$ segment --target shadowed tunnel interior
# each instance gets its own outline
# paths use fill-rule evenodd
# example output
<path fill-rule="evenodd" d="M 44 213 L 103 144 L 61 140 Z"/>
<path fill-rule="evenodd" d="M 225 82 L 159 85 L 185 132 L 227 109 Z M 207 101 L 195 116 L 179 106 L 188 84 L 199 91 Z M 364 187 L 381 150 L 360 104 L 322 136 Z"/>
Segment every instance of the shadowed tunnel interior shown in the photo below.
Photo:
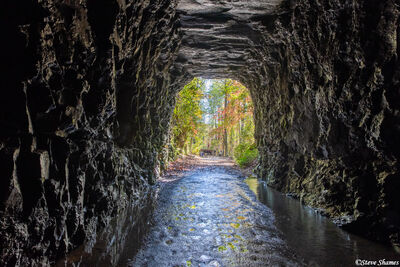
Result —
<path fill-rule="evenodd" d="M 254 105 L 255 135 L 260 156 L 256 170 L 258 177 L 280 191 L 289 193 L 332 218 L 346 229 L 374 240 L 400 245 L 400 179 L 399 175 L 400 139 L 400 47 L 399 4 L 395 1 L 317 0 L 240 0 L 236 1 L 186 0 L 175 1 L 163 0 L 53 0 L 33 1 L 5 1 L 0 12 L 4 46 L 0 52 L 2 69 L 0 105 L 0 242 L 3 246 L 0 257 L 4 265 L 36 265 L 53 263 L 86 241 L 87 251 L 95 247 L 99 240 L 114 240 L 110 250 L 121 252 L 128 232 L 146 223 L 146 207 L 155 199 L 152 186 L 166 165 L 169 126 L 177 92 L 194 77 L 236 79 L 250 89 Z"/>

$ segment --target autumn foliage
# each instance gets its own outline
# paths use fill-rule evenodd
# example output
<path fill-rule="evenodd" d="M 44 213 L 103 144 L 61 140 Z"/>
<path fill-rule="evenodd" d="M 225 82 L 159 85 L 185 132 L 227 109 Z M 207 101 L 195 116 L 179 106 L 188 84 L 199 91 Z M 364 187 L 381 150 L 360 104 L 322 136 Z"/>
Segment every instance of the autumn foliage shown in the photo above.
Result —
<path fill-rule="evenodd" d="M 178 95 L 172 121 L 171 142 L 176 153 L 191 153 L 198 154 L 201 149 L 208 149 L 214 151 L 217 155 L 234 157 L 240 165 L 245 165 L 256 158 L 258 154 L 254 141 L 253 107 L 249 90 L 239 82 L 230 79 L 222 80 L 207 80 L 195 78 L 182 89 Z"/>

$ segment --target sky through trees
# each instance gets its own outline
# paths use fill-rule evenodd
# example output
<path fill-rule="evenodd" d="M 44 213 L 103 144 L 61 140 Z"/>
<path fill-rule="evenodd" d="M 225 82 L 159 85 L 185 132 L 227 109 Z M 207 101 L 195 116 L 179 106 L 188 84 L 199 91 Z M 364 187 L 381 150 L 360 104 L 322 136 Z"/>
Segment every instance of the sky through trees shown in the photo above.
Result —
<path fill-rule="evenodd" d="M 204 155 L 204 152 L 210 153 L 214 155 L 233 157 L 240 165 L 244 165 L 248 164 L 256 158 L 258 154 L 254 140 L 253 105 L 251 99 L 250 94 L 248 89 L 238 82 L 230 79 L 218 80 L 207 80 L 199 78 L 195 78 L 178 93 L 176 100 L 176 104 L 172 119 L 171 142 L 173 154 L 197 154 Z"/>

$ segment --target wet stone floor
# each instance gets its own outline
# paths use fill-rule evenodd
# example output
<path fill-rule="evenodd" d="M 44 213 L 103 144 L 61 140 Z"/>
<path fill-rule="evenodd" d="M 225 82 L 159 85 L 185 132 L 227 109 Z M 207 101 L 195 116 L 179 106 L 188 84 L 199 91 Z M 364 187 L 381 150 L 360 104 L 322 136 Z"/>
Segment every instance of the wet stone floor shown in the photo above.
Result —
<path fill-rule="evenodd" d="M 232 168 L 231 163 L 223 159 L 215 158 L 199 159 L 203 165 L 185 173 L 180 177 L 171 177 L 160 181 L 161 187 L 157 206 L 155 210 L 153 225 L 141 249 L 137 254 L 135 258 L 130 260 L 129 266 L 291 266 L 302 265 L 283 240 L 280 233 L 274 224 L 274 216 L 271 210 L 260 202 L 256 198 L 245 183 L 239 172 Z"/>

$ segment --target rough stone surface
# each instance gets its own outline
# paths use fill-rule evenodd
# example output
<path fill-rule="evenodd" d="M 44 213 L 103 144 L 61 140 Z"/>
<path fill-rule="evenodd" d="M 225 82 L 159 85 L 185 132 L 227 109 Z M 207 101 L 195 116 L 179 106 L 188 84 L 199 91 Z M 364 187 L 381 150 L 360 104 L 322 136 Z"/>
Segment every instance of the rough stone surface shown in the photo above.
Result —
<path fill-rule="evenodd" d="M 6 1 L 1 11 L 1 25 L 8 40 L 1 51 L 2 71 L 0 105 L 0 191 L 0 237 L 2 265 L 41 266 L 51 263 L 86 241 L 89 251 L 95 246 L 98 231 L 108 225 L 111 219 L 135 207 L 146 208 L 146 198 L 162 164 L 158 155 L 165 141 L 170 114 L 174 104 L 174 96 L 180 86 L 173 84 L 179 79 L 183 79 L 185 75 L 170 75 L 177 72 L 171 68 L 180 42 L 174 6 L 170 1 L 114 1 L 102 0 L 74 1 L 49 0 L 45 1 Z M 118 233 L 109 234 L 108 243 L 118 239 Z"/>
<path fill-rule="evenodd" d="M 244 68 L 252 64 L 254 59 L 251 55 L 251 52 L 260 48 L 262 38 L 261 25 L 255 22 L 266 16 L 273 14 L 279 7 L 281 0 L 261 1 L 250 1 L 246 0 L 230 1 L 220 1 L 204 0 L 200 1 L 190 0 L 181 0 L 178 5 L 177 10 L 179 15 L 183 36 L 178 61 L 183 63 L 185 70 L 194 76 L 200 76 L 206 78 L 235 78 L 238 73 Z"/>
<path fill-rule="evenodd" d="M 179 56 L 188 72 L 195 76 L 212 77 L 227 77 L 239 79 L 250 89 L 255 106 L 256 136 L 260 153 L 258 175 L 272 186 L 300 198 L 307 204 L 320 209 L 344 227 L 377 240 L 399 243 L 400 223 L 400 199 L 397 193 L 400 188 L 399 165 L 399 93 L 400 73 L 398 56 L 399 50 L 399 6 L 393 1 L 269 1 L 265 2 L 249 1 L 196 1 L 182 0 L 178 6 L 183 32 L 183 38 Z"/>
<path fill-rule="evenodd" d="M 243 80 L 252 90 L 255 106 L 256 136 L 261 157 L 258 170 L 259 176 L 267 180 L 269 184 L 280 190 L 293 193 L 309 205 L 323 209 L 326 214 L 334 218 L 348 229 L 376 240 L 400 244 L 400 179 L 399 174 L 400 124 L 400 72 L 398 56 L 400 51 L 399 5 L 395 1 L 297 1 L 286 14 L 279 15 L 273 22 L 268 22 L 269 34 L 264 34 L 263 50 L 257 50 L 260 60 L 243 74 Z"/>
<path fill-rule="evenodd" d="M 168 127 L 176 92 L 193 76 L 238 79 L 250 88 L 255 107 L 256 137 L 260 152 L 258 175 L 279 190 L 295 194 L 308 204 L 323 210 L 355 231 L 375 239 L 399 243 L 400 208 L 399 143 L 400 130 L 399 5 L 395 0 L 380 1 L 334 0 L 237 1 L 183 0 L 179 2 L 163 0 L 44 0 L 19 2 L 6 0 L 0 12 L 2 33 L 6 39 L 0 52 L 2 69 L 0 104 L 0 242 L 2 246 L 0 258 L 4 265 L 36 265 L 52 263 L 86 241 L 88 248 L 95 246 L 97 233 L 132 207 L 145 207 L 150 188 L 163 166 L 167 150 Z"/>

